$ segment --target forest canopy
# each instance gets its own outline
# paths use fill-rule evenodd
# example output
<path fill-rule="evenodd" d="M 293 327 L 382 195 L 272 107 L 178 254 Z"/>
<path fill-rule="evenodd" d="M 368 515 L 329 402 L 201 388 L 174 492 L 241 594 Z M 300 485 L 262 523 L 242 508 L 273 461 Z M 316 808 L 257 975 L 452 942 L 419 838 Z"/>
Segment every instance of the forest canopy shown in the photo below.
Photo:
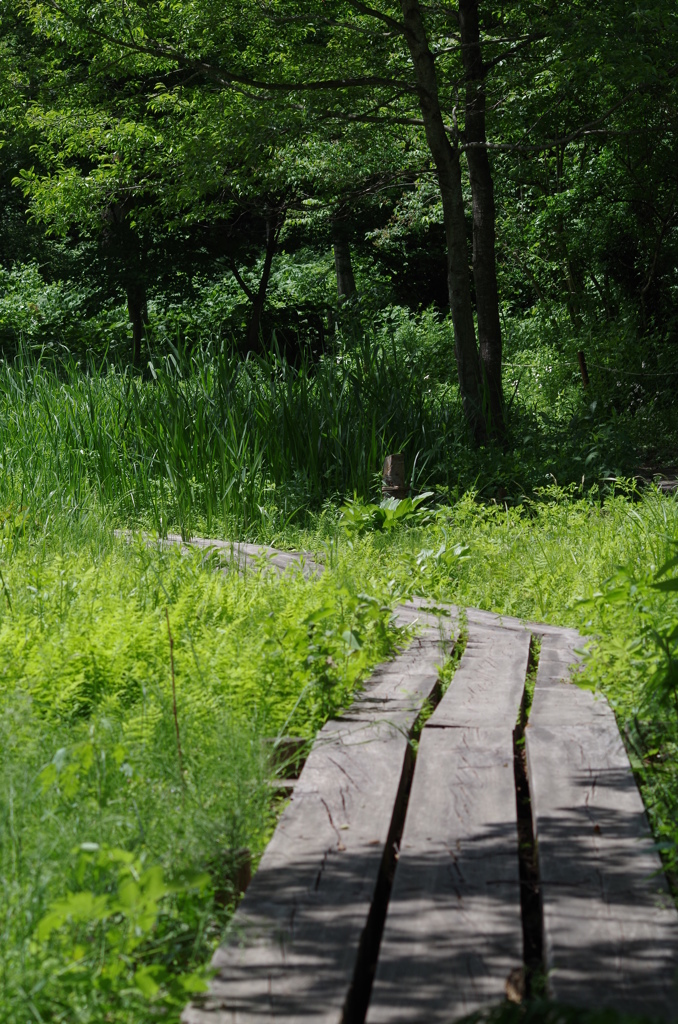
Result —
<path fill-rule="evenodd" d="M 454 344 L 442 372 L 457 386 L 467 429 L 477 444 L 505 436 L 508 428 L 503 362 L 507 337 L 531 319 L 545 320 L 571 356 L 595 336 L 618 367 L 654 372 L 660 382 L 675 372 L 678 163 L 676 157 L 678 42 L 675 6 L 666 0 L 641 7 L 621 0 L 596 4 L 360 2 L 356 0 L 126 3 L 22 0 L 2 5 L 0 120 L 0 257 L 6 289 L 51 289 L 51 306 L 72 302 L 79 319 L 99 321 L 90 335 L 65 322 L 55 330 L 70 347 L 114 351 L 111 310 L 125 302 L 128 324 L 114 357 L 143 368 L 169 322 L 176 338 L 200 345 L 217 331 L 241 358 L 280 345 L 293 361 L 331 351 L 337 327 L 394 308 L 432 310 L 451 325 Z M 0 326 L 8 352 L 30 335 L 30 316 L 5 313 Z M 327 252 L 334 256 L 334 282 L 328 286 Z"/>

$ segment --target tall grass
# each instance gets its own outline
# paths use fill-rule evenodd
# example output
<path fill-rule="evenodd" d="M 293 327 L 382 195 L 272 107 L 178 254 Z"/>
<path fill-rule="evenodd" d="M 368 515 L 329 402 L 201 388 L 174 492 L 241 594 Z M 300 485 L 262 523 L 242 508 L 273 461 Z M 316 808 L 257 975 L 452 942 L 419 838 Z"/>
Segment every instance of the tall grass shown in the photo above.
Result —
<path fill-rule="evenodd" d="M 305 525 L 327 501 L 355 494 L 366 498 L 378 489 L 383 456 L 402 450 L 412 483 L 454 501 L 471 488 L 482 498 L 517 504 L 546 484 L 575 482 L 586 490 L 666 455 L 675 437 L 674 419 L 656 415 L 651 405 L 622 416 L 605 399 L 583 392 L 574 369 L 554 352 L 520 353 L 505 368 L 511 427 L 506 443 L 473 450 L 466 435 L 454 373 L 451 340 L 447 326 L 402 319 L 394 324 L 390 318 L 337 336 L 334 350 L 314 362 L 301 357 L 295 366 L 277 352 L 242 361 L 228 347 L 205 347 L 183 355 L 176 350 L 150 361 L 144 375 L 103 363 L 54 362 L 24 354 L 13 363 L 0 362 L 0 512 L 27 506 L 44 519 L 58 508 L 74 513 L 95 506 L 117 525 L 143 525 L 164 534 L 168 530 L 274 541 L 282 539 L 289 524 Z"/>
<path fill-rule="evenodd" d="M 91 366 L 86 371 L 74 362 L 57 367 L 27 358 L 0 368 L 0 494 L 4 503 L 48 507 L 56 498 L 63 507 L 78 509 L 94 498 L 118 520 L 151 524 L 161 533 L 174 524 L 187 536 L 199 523 L 206 530 L 231 528 L 242 534 L 258 535 L 267 508 L 286 520 L 302 505 L 318 505 L 332 494 L 367 493 L 387 451 L 405 449 L 412 464 L 431 443 L 432 436 L 455 411 L 421 397 L 414 375 L 404 375 L 383 347 L 362 342 L 340 357 L 294 367 L 277 356 L 240 362 L 223 349 L 214 353 L 201 351 L 183 360 L 173 354 L 150 365 L 146 378 L 111 367 L 104 373 Z"/>

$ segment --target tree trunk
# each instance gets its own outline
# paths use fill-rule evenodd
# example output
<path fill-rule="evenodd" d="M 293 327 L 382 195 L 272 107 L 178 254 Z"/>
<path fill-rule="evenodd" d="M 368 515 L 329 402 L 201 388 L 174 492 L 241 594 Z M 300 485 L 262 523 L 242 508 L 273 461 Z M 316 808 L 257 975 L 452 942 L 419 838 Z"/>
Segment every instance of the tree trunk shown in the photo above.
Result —
<path fill-rule="evenodd" d="M 466 153 L 471 185 L 473 213 L 473 272 L 476 296 L 480 359 L 488 432 L 500 436 L 504 433 L 504 405 L 502 383 L 502 341 L 496 273 L 495 238 L 495 210 L 493 182 L 486 142 L 486 112 L 485 69 L 482 58 L 479 33 L 478 0 L 459 0 L 459 21 L 461 36 L 461 49 L 466 83 L 465 128 Z"/>
<path fill-rule="evenodd" d="M 345 223 L 338 218 L 332 217 L 332 239 L 334 254 L 338 298 L 340 303 L 347 301 L 353 297 L 357 292 L 352 266 L 350 244 Z"/>
<path fill-rule="evenodd" d="M 285 215 L 284 211 L 277 211 L 266 219 L 266 247 L 264 263 L 258 289 L 253 298 L 252 307 L 248 329 L 247 346 L 250 351 L 257 351 L 261 346 L 261 323 L 271 271 L 273 258 L 276 250 L 278 238 L 283 224 Z"/>
<path fill-rule="evenodd" d="M 146 289 L 143 281 L 138 280 L 134 282 L 128 281 L 126 287 L 127 303 L 129 320 L 132 326 L 133 345 L 132 350 L 132 364 L 138 369 L 141 365 L 141 354 L 145 331 L 148 320 Z"/>
<path fill-rule="evenodd" d="M 455 350 L 463 410 L 474 438 L 478 444 L 487 438 L 481 400 L 481 382 L 468 268 L 467 245 L 459 153 L 458 147 L 450 142 L 441 114 L 434 58 L 429 47 L 418 0 L 401 0 L 406 40 L 409 48 L 418 88 L 420 105 L 427 141 L 436 169 L 441 194 L 447 251 L 449 298 L 455 337 Z"/>

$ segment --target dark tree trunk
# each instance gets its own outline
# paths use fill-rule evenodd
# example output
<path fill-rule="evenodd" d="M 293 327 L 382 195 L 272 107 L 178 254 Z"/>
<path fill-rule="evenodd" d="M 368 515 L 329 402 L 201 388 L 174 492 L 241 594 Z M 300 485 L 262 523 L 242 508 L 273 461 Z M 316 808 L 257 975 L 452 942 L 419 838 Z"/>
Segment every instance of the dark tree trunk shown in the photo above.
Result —
<path fill-rule="evenodd" d="M 476 441 L 480 443 L 487 438 L 481 400 L 481 381 L 468 268 L 467 245 L 459 152 L 458 147 L 450 142 L 441 114 L 434 58 L 429 47 L 418 0 L 401 0 L 405 33 L 415 74 L 427 141 L 435 164 L 441 194 L 447 250 L 449 298 L 455 337 L 455 350 L 464 415 Z"/>
<path fill-rule="evenodd" d="M 133 282 L 128 282 L 126 286 L 127 303 L 129 320 L 132 326 L 133 345 L 132 352 L 132 361 L 134 366 L 139 368 L 141 364 L 141 355 L 146 326 L 148 322 L 147 300 L 145 284 L 141 280 Z"/>
<path fill-rule="evenodd" d="M 252 307 L 248 329 L 247 346 L 250 351 L 257 351 L 261 346 L 261 321 L 266 299 L 267 290 L 271 272 L 273 258 L 276 250 L 278 238 L 284 221 L 285 213 L 281 211 L 277 211 L 266 219 L 266 248 L 263 268 L 258 289 L 252 298 Z"/>
<path fill-rule="evenodd" d="M 493 182 L 486 142 L 486 108 L 485 73 L 480 44 L 478 9 L 478 0 L 459 0 L 459 19 L 462 55 L 466 84 L 465 129 L 466 152 L 472 195 L 473 219 L 473 272 L 476 295 L 479 350 L 488 432 L 500 436 L 504 433 L 504 407 L 502 383 L 502 341 L 496 273 L 495 240 L 495 210 Z"/>
<path fill-rule="evenodd" d="M 338 218 L 332 217 L 332 239 L 334 255 L 338 298 L 340 302 L 349 301 L 357 292 L 352 266 L 350 244 L 346 223 Z"/>

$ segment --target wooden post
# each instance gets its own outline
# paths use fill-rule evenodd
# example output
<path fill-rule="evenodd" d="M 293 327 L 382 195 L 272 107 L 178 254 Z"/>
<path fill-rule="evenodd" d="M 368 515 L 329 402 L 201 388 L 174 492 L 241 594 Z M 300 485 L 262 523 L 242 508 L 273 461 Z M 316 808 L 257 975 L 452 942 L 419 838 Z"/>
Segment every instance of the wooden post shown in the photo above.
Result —
<path fill-rule="evenodd" d="M 406 483 L 405 474 L 405 460 L 403 454 L 395 454 L 386 457 L 383 467 L 383 472 L 382 493 L 384 497 L 393 497 L 397 499 L 402 499 L 406 497 L 409 489 Z"/>
<path fill-rule="evenodd" d="M 583 351 L 579 350 L 577 354 L 584 389 L 589 387 L 589 379 L 585 355 Z"/>

